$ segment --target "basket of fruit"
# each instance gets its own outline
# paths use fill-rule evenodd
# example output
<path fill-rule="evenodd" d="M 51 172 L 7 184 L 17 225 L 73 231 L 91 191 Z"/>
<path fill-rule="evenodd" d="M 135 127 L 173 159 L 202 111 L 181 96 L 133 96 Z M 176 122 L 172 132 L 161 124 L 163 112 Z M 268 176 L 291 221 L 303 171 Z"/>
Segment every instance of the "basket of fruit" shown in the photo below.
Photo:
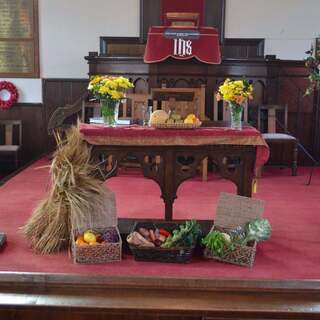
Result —
<path fill-rule="evenodd" d="M 127 237 L 127 241 L 136 261 L 152 261 L 178 263 L 187 263 L 191 261 L 196 244 L 201 235 L 201 229 L 199 224 L 195 221 L 187 221 L 183 224 L 179 224 L 167 222 L 156 223 L 144 222 L 140 222 L 136 223 L 132 231 Z"/>
<path fill-rule="evenodd" d="M 174 112 L 171 112 L 167 113 L 166 111 L 162 110 L 157 110 L 152 113 L 150 120 L 150 125 L 155 128 L 164 129 L 193 129 L 198 128 L 200 127 L 202 123 L 198 118 L 196 115 L 192 114 L 186 115 L 188 116 L 184 118 L 180 115 Z"/>
<path fill-rule="evenodd" d="M 74 260 L 76 263 L 93 264 L 98 264 L 115 261 L 121 261 L 122 249 L 122 244 L 120 235 L 117 227 L 110 227 L 101 229 L 97 228 L 88 230 L 82 233 L 75 234 L 73 238 L 72 249 Z"/>
<path fill-rule="evenodd" d="M 76 263 L 91 264 L 100 264 L 110 262 L 121 261 L 122 253 L 122 240 L 117 225 L 115 197 L 112 192 L 108 191 L 108 201 L 102 206 L 106 207 L 102 210 L 103 214 L 99 214 L 92 212 L 84 219 L 79 219 L 79 217 L 72 222 L 71 248 L 74 262 Z"/>
<path fill-rule="evenodd" d="M 205 247 L 204 252 L 204 258 L 211 259 L 238 265 L 252 267 L 254 261 L 258 242 L 269 239 L 271 232 L 271 227 L 267 219 L 262 219 L 264 207 L 264 202 L 260 200 L 248 198 L 231 194 L 221 193 L 218 204 L 215 223 L 208 234 L 202 239 L 202 243 Z"/>

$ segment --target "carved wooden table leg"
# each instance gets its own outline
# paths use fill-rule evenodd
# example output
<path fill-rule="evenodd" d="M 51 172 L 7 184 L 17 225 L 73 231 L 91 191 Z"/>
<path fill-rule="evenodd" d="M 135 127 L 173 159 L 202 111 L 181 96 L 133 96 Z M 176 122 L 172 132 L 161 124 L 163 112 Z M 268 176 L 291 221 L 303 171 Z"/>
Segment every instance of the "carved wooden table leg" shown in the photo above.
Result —
<path fill-rule="evenodd" d="M 153 163 L 147 163 L 142 161 L 143 155 L 139 153 L 135 153 L 142 167 L 143 171 L 145 177 L 153 180 L 160 186 L 161 192 L 161 198 L 163 199 L 165 206 L 165 220 L 169 221 L 173 221 L 173 206 L 174 202 L 177 197 L 176 192 L 179 185 L 177 173 L 179 169 L 177 168 L 176 155 L 174 148 L 170 148 L 168 147 L 163 150 L 158 150 L 160 149 L 150 147 L 149 152 L 145 152 L 148 154 L 152 154 Z"/>
<path fill-rule="evenodd" d="M 148 153 L 147 151 L 141 152 L 135 152 L 134 155 L 136 156 L 140 163 L 145 177 L 154 180 L 159 186 L 161 190 L 161 197 L 165 204 L 165 218 L 168 222 L 172 220 L 173 212 L 173 203 L 176 198 L 175 179 L 175 164 L 174 151 L 170 149 L 168 150 L 158 150 L 155 148 L 150 147 Z M 149 161 L 145 162 L 146 156 L 147 153 Z"/>
<path fill-rule="evenodd" d="M 164 183 L 162 195 L 165 205 L 165 220 L 170 221 L 174 219 L 172 219 L 173 215 L 173 204 L 176 198 L 177 198 L 176 193 L 175 183 L 176 165 L 176 161 L 173 150 L 169 150 L 165 152 L 164 161 Z"/>
<path fill-rule="evenodd" d="M 242 175 L 240 180 L 237 186 L 237 191 L 238 195 L 249 197 L 253 196 L 252 195 L 252 187 L 254 174 L 255 158 L 252 154 L 248 153 L 246 153 L 242 155 L 242 167 L 241 173 Z"/>
<path fill-rule="evenodd" d="M 196 147 L 188 146 L 183 147 L 153 146 L 92 146 L 92 159 L 97 163 L 102 163 L 100 168 L 104 175 L 105 180 L 117 175 L 117 168 L 120 162 L 129 155 L 136 157 L 140 164 L 145 177 L 153 180 L 160 186 L 161 192 L 161 196 L 165 204 L 165 219 L 169 221 L 173 220 L 173 206 L 174 202 L 177 197 L 176 192 L 182 182 L 197 175 L 197 170 L 202 160 L 209 156 L 212 161 L 216 163 L 219 168 L 222 177 L 235 183 L 237 187 L 237 194 L 244 196 L 251 197 L 252 191 L 252 185 L 256 152 L 256 148 L 252 146 L 215 145 L 211 146 L 200 146 Z"/>
<path fill-rule="evenodd" d="M 177 191 L 179 187 L 184 181 L 194 177 L 198 174 L 197 170 L 199 166 L 206 157 L 207 155 L 205 147 L 192 147 L 174 147 L 168 148 L 165 154 L 165 169 L 164 190 L 162 196 L 164 200 L 165 204 L 165 217 L 168 221 L 172 220 L 173 214 L 173 206 L 174 202 L 177 198 Z"/>
<path fill-rule="evenodd" d="M 242 196 L 251 197 L 252 193 L 252 185 L 254 173 L 254 169 L 256 157 L 256 148 L 252 146 L 235 146 L 232 145 L 228 146 L 212 146 L 210 150 L 210 156 L 214 162 L 218 165 L 220 172 L 221 176 L 228 180 L 232 181 L 237 187 L 237 193 Z"/>

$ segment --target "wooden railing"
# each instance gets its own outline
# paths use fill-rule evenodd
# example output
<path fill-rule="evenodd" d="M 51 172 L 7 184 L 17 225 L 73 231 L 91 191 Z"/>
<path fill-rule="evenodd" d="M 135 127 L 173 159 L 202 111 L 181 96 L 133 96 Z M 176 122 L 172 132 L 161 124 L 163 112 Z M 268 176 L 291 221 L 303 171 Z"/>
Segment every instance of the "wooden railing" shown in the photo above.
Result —
<path fill-rule="evenodd" d="M 54 131 L 55 130 L 63 126 L 66 119 L 69 117 L 78 113 L 82 110 L 83 104 L 86 100 L 88 96 L 87 92 L 83 94 L 72 104 L 67 104 L 63 107 L 58 107 L 52 114 L 48 122 L 47 130 L 49 135 L 52 135 Z"/>

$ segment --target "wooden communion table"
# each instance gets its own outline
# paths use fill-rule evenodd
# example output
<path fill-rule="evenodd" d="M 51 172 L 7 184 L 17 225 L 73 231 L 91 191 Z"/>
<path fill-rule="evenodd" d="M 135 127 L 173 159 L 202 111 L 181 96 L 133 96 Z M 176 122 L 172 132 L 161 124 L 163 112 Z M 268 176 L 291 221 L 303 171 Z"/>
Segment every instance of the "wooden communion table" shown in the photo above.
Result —
<path fill-rule="evenodd" d="M 261 166 L 268 160 L 269 150 L 259 131 L 252 127 L 246 126 L 240 131 L 224 127 L 225 123 L 219 122 L 196 129 L 183 130 L 169 129 L 156 129 L 148 127 L 136 126 L 117 127 L 113 128 L 96 125 L 80 124 L 80 131 L 83 137 L 92 147 L 92 156 L 95 162 L 99 163 L 106 179 L 115 176 L 120 162 L 129 156 L 135 157 L 141 165 L 144 176 L 155 181 L 160 187 L 165 206 L 165 219 L 171 222 L 173 215 L 173 205 L 177 195 L 177 190 L 182 182 L 197 175 L 197 170 L 203 160 L 209 158 L 217 167 L 222 177 L 231 181 L 237 185 L 237 194 L 251 198 L 254 173 L 255 168 Z"/>

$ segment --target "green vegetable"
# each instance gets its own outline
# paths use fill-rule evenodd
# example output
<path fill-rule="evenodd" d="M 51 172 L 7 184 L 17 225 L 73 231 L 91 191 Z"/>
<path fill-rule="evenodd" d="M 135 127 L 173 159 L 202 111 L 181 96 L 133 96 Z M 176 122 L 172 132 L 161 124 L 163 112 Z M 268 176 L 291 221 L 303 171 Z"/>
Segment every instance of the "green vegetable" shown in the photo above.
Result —
<path fill-rule="evenodd" d="M 202 244 L 204 245 L 213 252 L 219 256 L 223 256 L 225 249 L 229 248 L 230 244 L 230 243 L 222 232 L 218 231 L 210 231 L 212 232 L 208 233 L 206 237 L 202 239 Z"/>
<path fill-rule="evenodd" d="M 239 227 L 229 232 L 230 238 L 226 237 L 226 234 L 220 231 L 211 231 L 206 237 L 202 239 L 202 244 L 204 245 L 214 253 L 221 257 L 227 249 L 234 250 L 236 245 L 244 245 L 251 241 L 261 241 L 269 239 L 271 234 L 271 227 L 269 222 L 265 219 L 256 219 L 246 224 L 244 228 Z"/>
<path fill-rule="evenodd" d="M 271 226 L 268 220 L 264 219 L 256 219 L 246 224 L 245 229 L 246 236 L 242 242 L 246 243 L 250 241 L 263 241 L 269 239 L 271 235 Z"/>
<path fill-rule="evenodd" d="M 199 224 L 194 220 L 190 221 L 186 221 L 185 224 L 179 226 L 179 229 L 174 230 L 172 235 L 168 237 L 161 247 L 163 248 L 184 247 L 190 247 L 196 243 L 198 239 L 201 235 L 201 228 Z"/>

